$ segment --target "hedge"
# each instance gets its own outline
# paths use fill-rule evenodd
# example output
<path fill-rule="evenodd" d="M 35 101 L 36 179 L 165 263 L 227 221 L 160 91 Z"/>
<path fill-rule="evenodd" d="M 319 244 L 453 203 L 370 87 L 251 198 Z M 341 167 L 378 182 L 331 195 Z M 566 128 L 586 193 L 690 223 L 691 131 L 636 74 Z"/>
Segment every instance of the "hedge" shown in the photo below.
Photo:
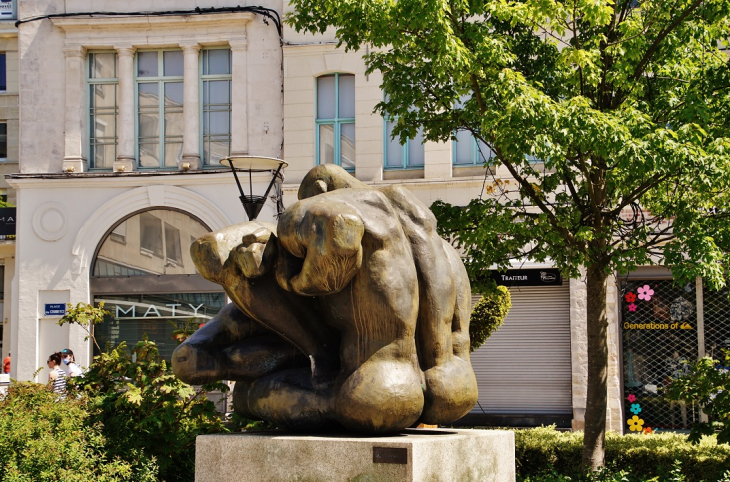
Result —
<path fill-rule="evenodd" d="M 606 438 L 606 465 L 613 474 L 625 470 L 629 481 L 658 480 L 685 480 L 689 482 L 715 482 L 730 479 L 730 445 L 717 443 L 716 437 L 705 437 L 696 445 L 689 442 L 686 435 L 672 433 L 620 435 L 609 431 Z M 581 466 L 583 436 L 582 432 L 559 432 L 553 427 L 515 430 L 516 467 L 519 481 L 556 480 L 588 480 Z M 609 477 L 595 480 L 623 480 Z M 557 478 L 556 474 L 571 479 Z"/>

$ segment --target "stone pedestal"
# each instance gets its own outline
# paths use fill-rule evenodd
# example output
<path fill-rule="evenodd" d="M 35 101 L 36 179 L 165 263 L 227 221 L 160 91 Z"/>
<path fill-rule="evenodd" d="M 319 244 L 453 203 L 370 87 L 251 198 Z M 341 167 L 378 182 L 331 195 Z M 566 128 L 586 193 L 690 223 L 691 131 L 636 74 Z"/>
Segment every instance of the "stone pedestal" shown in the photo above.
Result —
<path fill-rule="evenodd" d="M 273 432 L 198 436 L 196 444 L 196 482 L 245 481 L 351 481 L 363 482 L 388 481 L 449 481 L 510 482 L 515 480 L 514 433 L 508 431 L 436 429 L 432 430 L 410 429 L 398 435 L 376 437 L 352 435 L 296 435 Z"/>

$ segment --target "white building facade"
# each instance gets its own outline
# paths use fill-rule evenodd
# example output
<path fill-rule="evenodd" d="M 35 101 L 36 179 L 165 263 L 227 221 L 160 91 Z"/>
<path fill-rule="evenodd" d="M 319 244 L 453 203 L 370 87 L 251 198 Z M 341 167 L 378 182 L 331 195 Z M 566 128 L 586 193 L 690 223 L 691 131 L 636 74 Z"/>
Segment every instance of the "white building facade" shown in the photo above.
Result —
<path fill-rule="evenodd" d="M 18 214 L 17 247 L 9 338 L 13 359 L 11 377 L 29 380 L 52 352 L 71 347 L 81 365 L 89 364 L 93 346 L 80 326 L 58 326 L 53 304 L 105 301 L 114 318 L 100 326 L 101 341 L 132 341 L 146 334 L 170 340 L 166 321 L 212 317 L 225 301 L 222 290 L 197 275 L 187 252 L 192 240 L 203 233 L 247 220 L 231 175 L 217 161 L 224 156 L 242 154 L 281 157 L 282 142 L 282 98 L 281 49 L 277 27 L 265 15 L 218 1 L 111 2 L 31 0 L 20 4 L 18 34 L 20 65 L 20 169 L 7 180 L 17 193 Z M 267 187 L 271 175 L 253 175 L 254 189 Z M 259 215 L 261 220 L 274 220 L 275 208 L 270 202 Z M 81 12 L 102 12 L 112 10 L 129 15 L 77 15 Z M 281 2 L 268 2 L 272 17 L 281 12 Z M 151 9 L 159 14 L 137 15 Z M 45 372 L 38 373 L 37 380 L 45 380 Z"/>

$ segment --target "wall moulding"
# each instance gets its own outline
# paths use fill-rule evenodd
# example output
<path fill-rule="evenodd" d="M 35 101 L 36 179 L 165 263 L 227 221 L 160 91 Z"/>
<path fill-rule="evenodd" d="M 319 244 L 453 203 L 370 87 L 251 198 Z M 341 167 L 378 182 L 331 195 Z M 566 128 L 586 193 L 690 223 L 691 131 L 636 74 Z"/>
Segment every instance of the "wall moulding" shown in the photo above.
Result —
<path fill-rule="evenodd" d="M 256 16 L 251 12 L 234 12 L 226 13 L 199 15 L 142 16 L 118 17 L 91 17 L 87 16 L 56 18 L 51 20 L 54 25 L 68 32 L 90 32 L 98 30 L 118 30 L 123 31 L 131 28 L 136 29 L 162 31 L 190 27 L 219 27 L 228 28 L 232 26 L 244 26 L 252 21 Z"/>
<path fill-rule="evenodd" d="M 254 14 L 247 12 L 187 16 L 137 17 L 77 17 L 52 19 L 53 24 L 66 32 L 66 46 L 82 46 L 88 49 L 112 48 L 116 45 L 127 44 L 137 48 L 158 48 L 177 47 L 182 43 L 194 41 L 200 43 L 202 47 L 209 46 L 227 45 L 233 31 L 237 36 L 245 38 L 247 25 L 255 18 Z"/>
<path fill-rule="evenodd" d="M 232 224 L 229 218 L 212 202 L 199 194 L 189 190 L 173 186 L 151 185 L 130 190 L 111 199 L 97 209 L 87 220 L 79 231 L 73 243 L 72 252 L 73 259 L 72 272 L 77 275 L 89 268 L 91 259 L 97 246 L 109 229 L 120 220 L 135 212 L 152 208 L 171 208 L 188 213 L 198 218 L 214 231 Z"/>

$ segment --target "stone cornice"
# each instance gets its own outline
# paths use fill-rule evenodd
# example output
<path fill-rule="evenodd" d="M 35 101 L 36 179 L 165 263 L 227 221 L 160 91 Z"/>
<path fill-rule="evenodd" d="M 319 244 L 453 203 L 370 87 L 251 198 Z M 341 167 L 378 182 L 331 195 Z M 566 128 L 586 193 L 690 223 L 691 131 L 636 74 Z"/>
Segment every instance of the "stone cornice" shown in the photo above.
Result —
<path fill-rule="evenodd" d="M 91 17 L 87 16 L 56 18 L 51 20 L 53 24 L 67 32 L 84 32 L 104 30 L 119 30 L 136 29 L 162 31 L 177 29 L 181 27 L 189 27 L 244 26 L 252 21 L 256 15 L 249 12 L 236 12 L 234 13 L 226 13 L 205 15 L 153 16 L 107 17 Z"/>

